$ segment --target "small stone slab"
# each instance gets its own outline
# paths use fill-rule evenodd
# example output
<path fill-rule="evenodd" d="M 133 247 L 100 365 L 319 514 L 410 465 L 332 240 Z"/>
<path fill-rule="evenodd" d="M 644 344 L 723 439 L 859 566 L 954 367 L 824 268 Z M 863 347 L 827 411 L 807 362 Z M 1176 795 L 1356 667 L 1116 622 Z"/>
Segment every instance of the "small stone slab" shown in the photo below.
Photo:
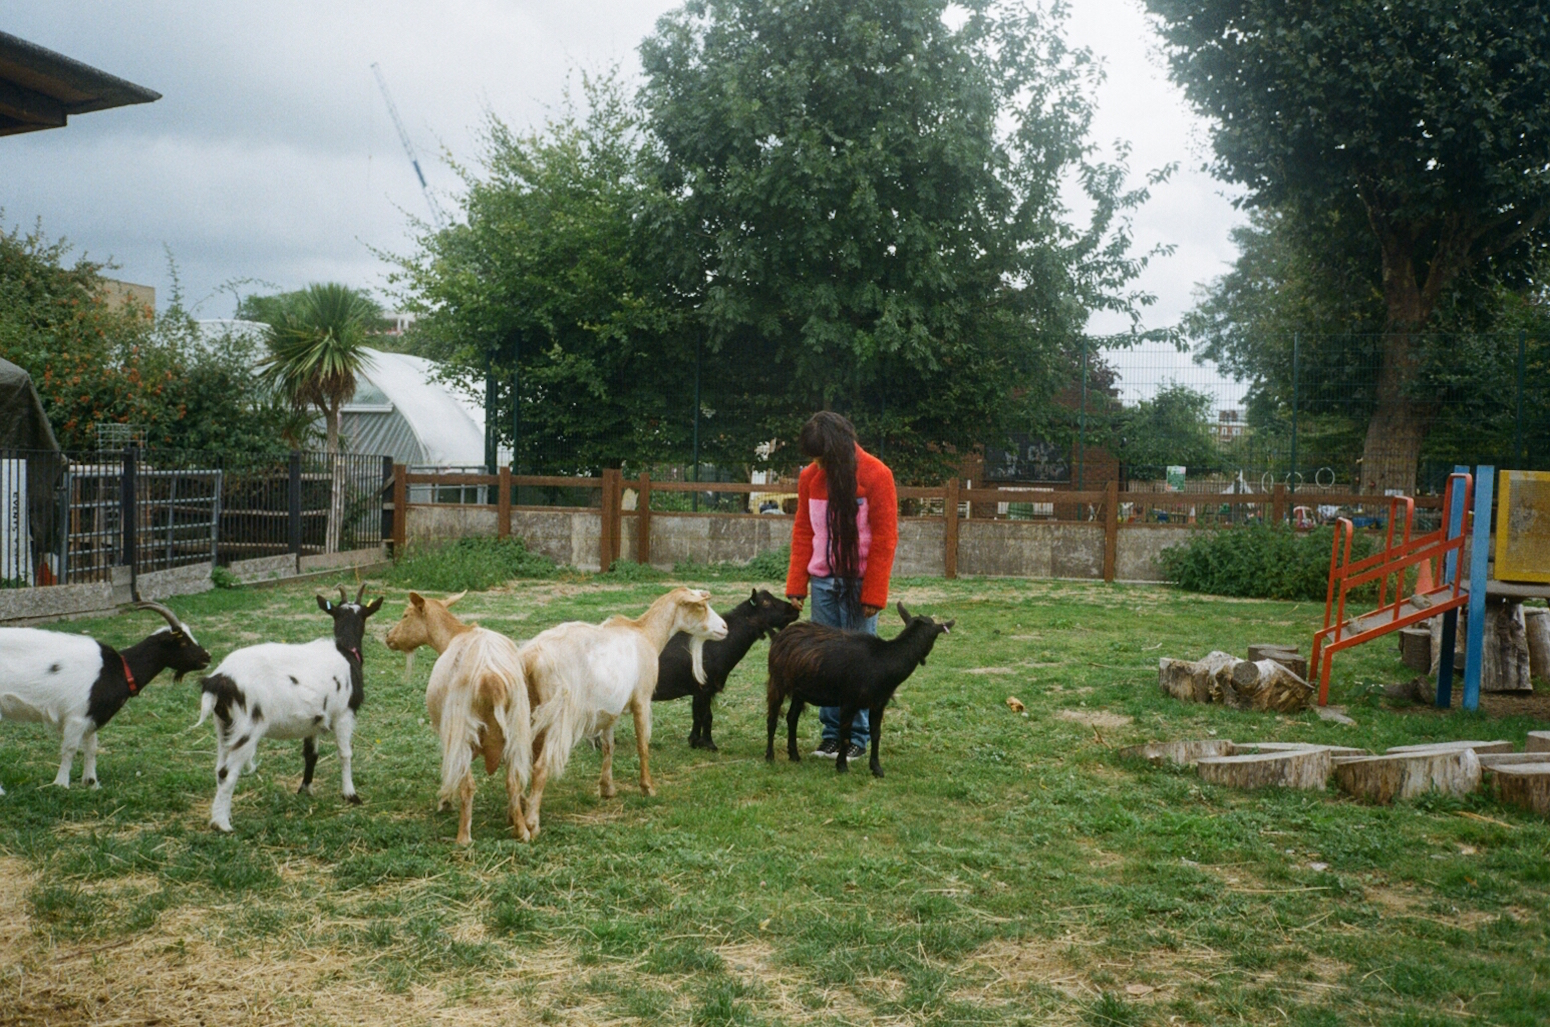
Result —
<path fill-rule="evenodd" d="M 1529 752 L 1537 752 L 1550 753 L 1550 731 L 1528 731 L 1525 750 Z"/>
<path fill-rule="evenodd" d="M 1249 742 L 1247 743 L 1235 743 L 1231 755 L 1242 755 L 1258 753 L 1316 750 L 1328 751 L 1333 756 L 1351 756 L 1372 755 L 1370 750 L 1349 746 L 1294 742 Z"/>
<path fill-rule="evenodd" d="M 1222 739 L 1202 739 L 1198 740 L 1161 741 L 1119 749 L 1119 756 L 1145 759 L 1154 764 L 1171 763 L 1183 766 L 1194 765 L 1201 757 L 1230 755 L 1235 749 L 1233 741 Z"/>
<path fill-rule="evenodd" d="M 1489 753 L 1510 753 L 1516 750 L 1514 744 L 1506 740 L 1483 741 L 1473 740 L 1459 740 L 1417 744 L 1389 748 L 1386 752 L 1390 755 L 1428 751 L 1471 749 L 1478 755 Z"/>
<path fill-rule="evenodd" d="M 1524 807 L 1543 816 L 1550 816 L 1550 761 L 1535 763 L 1526 763 L 1494 768 L 1494 777 L 1498 798 L 1503 802 Z"/>
<path fill-rule="evenodd" d="M 1312 790 L 1323 790 L 1330 775 L 1332 760 L 1330 753 L 1323 749 L 1296 749 L 1287 751 L 1203 758 L 1197 762 L 1197 770 L 1202 780 L 1215 784 L 1247 789 L 1266 787 L 1283 787 Z"/>
<path fill-rule="evenodd" d="M 1355 797 L 1382 804 L 1433 792 L 1462 796 L 1471 793 L 1479 787 L 1482 775 L 1480 760 L 1472 748 L 1433 748 L 1427 751 L 1393 752 L 1380 756 L 1342 757 L 1333 759 L 1333 775 L 1340 788 Z"/>

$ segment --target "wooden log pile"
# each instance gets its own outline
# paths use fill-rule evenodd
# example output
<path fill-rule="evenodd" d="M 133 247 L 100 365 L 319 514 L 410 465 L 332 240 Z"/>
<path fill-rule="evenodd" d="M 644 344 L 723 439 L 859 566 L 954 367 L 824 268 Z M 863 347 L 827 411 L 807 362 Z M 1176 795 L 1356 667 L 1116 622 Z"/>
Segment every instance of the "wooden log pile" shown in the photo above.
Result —
<path fill-rule="evenodd" d="M 1159 687 L 1165 693 L 1182 701 L 1224 704 L 1238 709 L 1271 710 L 1281 712 L 1297 712 L 1307 707 L 1314 691 L 1307 681 L 1277 659 L 1265 658 L 1255 661 L 1240 660 L 1227 653 L 1214 651 L 1198 662 L 1163 657 L 1159 662 Z"/>

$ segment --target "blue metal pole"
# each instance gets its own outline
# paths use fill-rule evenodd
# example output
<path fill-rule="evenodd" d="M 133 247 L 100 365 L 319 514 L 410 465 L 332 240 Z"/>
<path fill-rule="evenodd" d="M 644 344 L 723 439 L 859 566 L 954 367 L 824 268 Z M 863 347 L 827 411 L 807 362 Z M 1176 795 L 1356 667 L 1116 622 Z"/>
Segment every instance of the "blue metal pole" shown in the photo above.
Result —
<path fill-rule="evenodd" d="M 1458 618 L 1457 608 L 1443 614 L 1435 703 L 1439 708 L 1446 709 L 1451 706 Z M 1466 508 L 1463 488 L 1459 488 L 1452 494 L 1447 515 L 1447 530 L 1445 538 L 1450 540 L 1458 537 L 1462 532 Z M 1447 553 L 1442 570 L 1442 584 L 1451 585 L 1457 572 L 1458 552 Z M 1468 473 L 1468 467 L 1460 465 L 1454 467 L 1454 473 Z"/>
<path fill-rule="evenodd" d="M 1488 572 L 1491 518 L 1495 470 L 1493 466 L 1483 465 L 1478 467 L 1475 479 L 1475 509 L 1469 573 L 1469 594 L 1463 708 L 1470 711 L 1478 708 L 1481 684 L 1484 643 L 1484 626 Z"/>

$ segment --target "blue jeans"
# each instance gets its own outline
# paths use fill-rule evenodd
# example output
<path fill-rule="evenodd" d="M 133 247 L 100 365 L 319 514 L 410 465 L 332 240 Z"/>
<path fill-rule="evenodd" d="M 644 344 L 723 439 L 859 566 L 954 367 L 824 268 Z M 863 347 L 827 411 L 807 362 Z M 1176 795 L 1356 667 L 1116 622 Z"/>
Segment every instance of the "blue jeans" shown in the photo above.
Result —
<path fill-rule="evenodd" d="M 847 610 L 841 599 L 839 583 L 835 578 L 814 576 L 810 580 L 811 619 L 815 623 L 876 635 L 877 615 L 859 617 Z M 840 707 L 820 707 L 819 714 L 823 740 L 838 740 L 842 728 Z M 870 739 L 869 711 L 861 708 L 852 721 L 851 740 L 853 744 L 866 748 Z"/>

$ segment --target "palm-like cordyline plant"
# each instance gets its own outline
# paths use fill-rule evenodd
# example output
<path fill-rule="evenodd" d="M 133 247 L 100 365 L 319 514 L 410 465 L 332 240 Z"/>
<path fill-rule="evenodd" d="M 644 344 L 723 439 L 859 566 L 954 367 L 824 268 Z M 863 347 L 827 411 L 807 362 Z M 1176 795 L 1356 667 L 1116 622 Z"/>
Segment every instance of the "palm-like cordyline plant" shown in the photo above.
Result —
<path fill-rule="evenodd" d="M 358 375 L 371 363 L 365 352 L 366 330 L 380 315 L 379 307 L 363 294 L 337 282 L 312 285 L 289 296 L 273 320 L 269 340 L 270 356 L 264 363 L 264 378 L 301 411 L 314 406 L 324 415 L 328 453 L 339 452 L 340 410 L 354 395 Z"/>
<path fill-rule="evenodd" d="M 270 355 L 263 363 L 263 377 L 300 411 L 316 408 L 323 414 L 332 474 L 325 547 L 329 553 L 338 549 L 344 502 L 343 463 L 337 456 L 340 450 L 341 409 L 355 394 L 358 375 L 371 364 L 365 349 L 367 328 L 380 316 L 380 308 L 362 293 L 337 283 L 315 284 L 286 297 L 271 324 L 269 343 Z"/>

